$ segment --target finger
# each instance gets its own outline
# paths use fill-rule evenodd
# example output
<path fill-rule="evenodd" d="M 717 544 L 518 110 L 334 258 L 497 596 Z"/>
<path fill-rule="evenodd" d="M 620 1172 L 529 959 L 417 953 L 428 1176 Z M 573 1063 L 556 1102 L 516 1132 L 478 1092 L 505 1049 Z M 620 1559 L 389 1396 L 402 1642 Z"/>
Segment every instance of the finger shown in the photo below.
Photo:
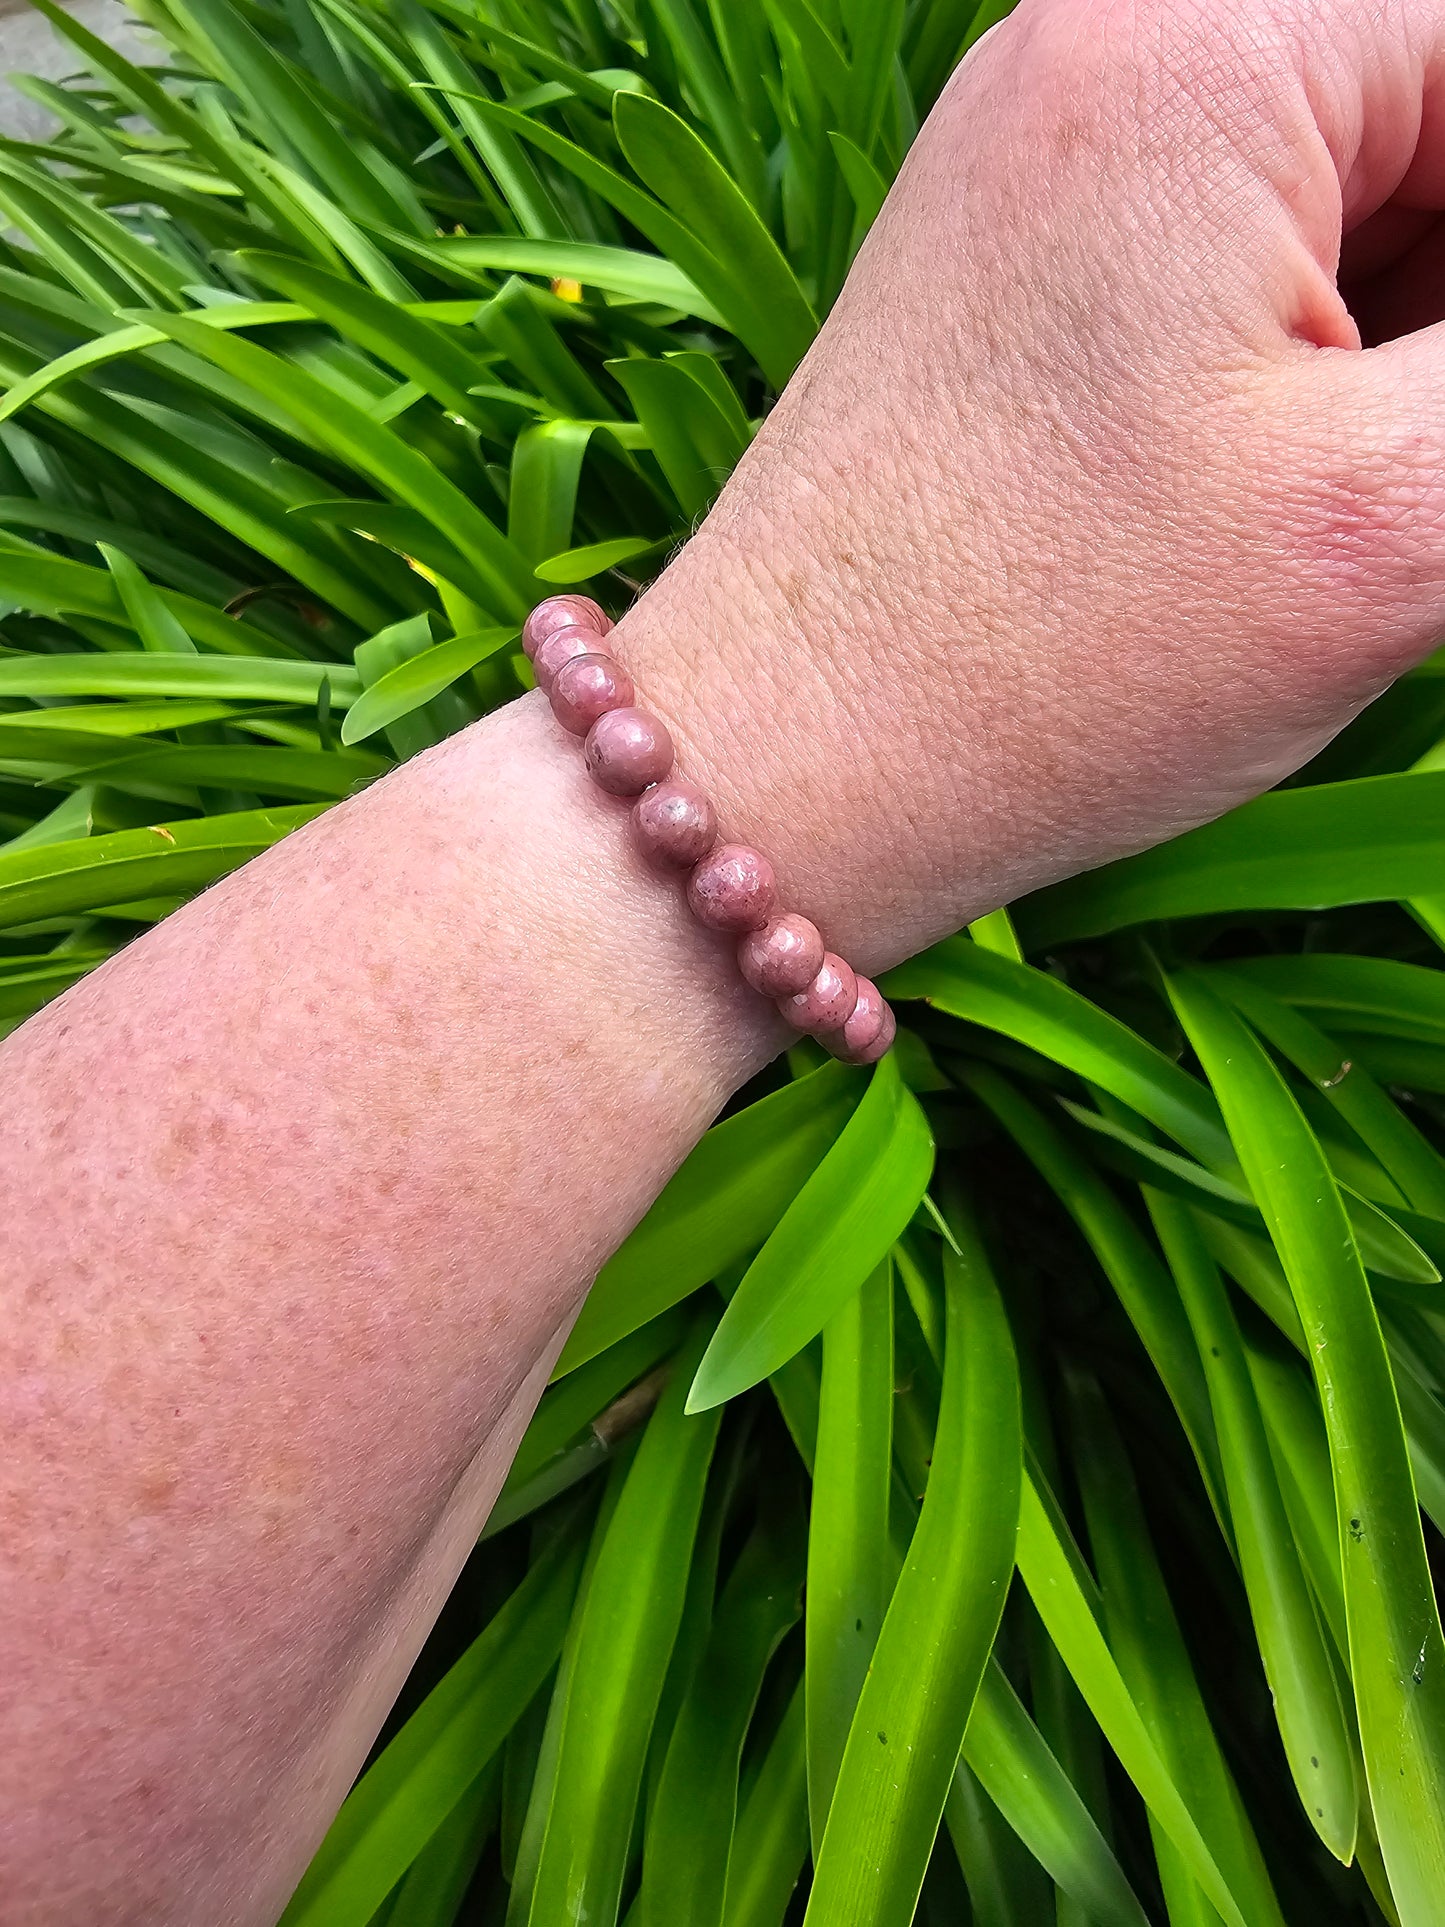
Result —
<path fill-rule="evenodd" d="M 1276 520 L 1275 549 L 1289 584 L 1302 639 L 1319 640 L 1353 658 L 1363 686 L 1381 687 L 1445 640 L 1445 321 L 1440 321 L 1361 350 L 1300 348 L 1298 357 L 1278 370 L 1267 414 L 1271 445 L 1272 500 L 1266 507 Z"/>

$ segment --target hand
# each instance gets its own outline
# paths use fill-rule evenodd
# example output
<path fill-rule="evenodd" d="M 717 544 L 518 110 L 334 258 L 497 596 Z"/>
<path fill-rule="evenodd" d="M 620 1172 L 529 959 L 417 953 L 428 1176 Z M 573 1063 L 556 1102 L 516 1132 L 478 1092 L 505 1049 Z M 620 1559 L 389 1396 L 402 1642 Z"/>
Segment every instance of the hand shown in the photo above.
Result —
<path fill-rule="evenodd" d="M 1023 890 L 1170 836 L 1259 792 L 1299 765 L 1438 638 L 1445 606 L 1445 289 L 1445 3 L 1439 0 L 1027 0 L 967 56 L 921 134 L 826 326 L 699 535 L 625 623 L 619 645 L 735 829 L 779 857 L 793 897 L 862 968 L 877 969 Z"/>

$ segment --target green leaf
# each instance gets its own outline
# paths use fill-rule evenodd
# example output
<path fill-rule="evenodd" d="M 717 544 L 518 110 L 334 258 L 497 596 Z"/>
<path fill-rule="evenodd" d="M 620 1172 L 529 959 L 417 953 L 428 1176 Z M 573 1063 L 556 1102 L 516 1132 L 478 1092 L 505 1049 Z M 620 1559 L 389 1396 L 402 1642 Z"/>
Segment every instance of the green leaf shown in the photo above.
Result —
<path fill-rule="evenodd" d="M 706 1330 L 700 1328 L 678 1356 L 676 1372 L 643 1435 L 582 1602 L 576 1649 L 560 1724 L 555 1784 L 527 1919 L 536 1927 L 551 1927 L 556 1921 L 613 1918 L 620 1898 L 632 1820 L 657 1703 L 680 1620 L 691 1552 L 720 1414 L 686 1415 L 684 1405 L 690 1373 L 701 1352 Z"/>
<path fill-rule="evenodd" d="M 528 572 L 521 558 L 486 516 L 444 474 L 392 431 L 306 371 L 237 336 L 215 331 L 180 316 L 146 317 L 204 359 L 212 360 L 276 401 L 324 446 L 431 521 L 468 564 L 469 576 L 458 585 L 501 616 L 522 615 L 528 605 Z"/>
<path fill-rule="evenodd" d="M 808 1540 L 806 1643 L 806 1688 L 809 1809 L 815 1854 L 820 1845 L 848 1733 L 893 1587 L 895 1564 L 889 1533 L 889 1496 L 892 1466 L 893 1351 L 892 1268 L 887 1260 L 834 1314 L 823 1331 L 823 1362 Z"/>
<path fill-rule="evenodd" d="M 637 1403 L 637 1384 L 676 1349 L 688 1326 L 682 1309 L 672 1308 L 559 1381 L 544 1395 L 522 1439 L 481 1537 L 488 1537 L 534 1508 L 526 1501 L 581 1441 L 596 1446 L 598 1463 L 617 1433 L 620 1414 L 607 1410 L 620 1400 L 625 1406 Z"/>
<path fill-rule="evenodd" d="M 145 649 L 162 654 L 195 655 L 195 645 L 171 609 L 127 555 L 105 543 L 97 545 L 114 579 L 127 614 Z"/>
<path fill-rule="evenodd" d="M 803 1560 L 798 1521 L 780 1507 L 769 1506 L 740 1553 L 716 1606 L 710 1635 L 674 1727 L 647 1825 L 638 1913 L 639 1927 L 721 1927 L 737 1801 L 739 1761 L 766 1670 L 779 1644 L 800 1613 Z"/>
<path fill-rule="evenodd" d="M 1051 975 L 1013 961 L 964 938 L 954 936 L 888 974 L 880 987 L 892 999 L 923 998 L 939 1009 L 1010 1036 L 1111 1093 L 1210 1167 L 1233 1161 L 1228 1139 L 1209 1091 L 1146 1040 Z"/>
<path fill-rule="evenodd" d="M 788 1208 L 743 1279 L 722 1318 L 690 1392 L 689 1409 L 699 1411 L 731 1399 L 766 1377 L 813 1338 L 877 1265 L 917 1209 L 933 1167 L 933 1141 L 921 1109 L 900 1078 L 892 1053 L 875 1068 L 865 1095 L 834 1144 Z"/>
<path fill-rule="evenodd" d="M 480 1774 L 558 1659 L 580 1573 L 585 1540 L 572 1531 L 557 1531 L 550 1546 L 482 1632 L 391 1741 L 347 1798 L 283 1916 L 284 1927 L 338 1927 L 368 1920 Z"/>
<path fill-rule="evenodd" d="M 240 11 L 220 0 L 169 0 L 178 18 L 210 48 L 256 123 L 273 129 L 282 148 L 318 179 L 331 185 L 339 200 L 369 220 L 406 227 L 413 225 L 414 205 L 397 196 L 366 162 L 364 145 L 348 138 L 331 120 L 294 71 L 273 50 Z"/>
<path fill-rule="evenodd" d="M 0 580 L 5 596 L 16 605 L 37 614 L 84 617 L 128 626 L 129 617 L 113 577 L 108 571 L 76 562 L 7 537 L 0 537 Z M 155 591 L 193 639 L 220 654 L 269 658 L 279 647 L 271 637 L 238 617 L 231 616 L 190 596 L 164 589 Z M 0 693 L 29 693 L 3 681 L 17 657 L 0 657 Z M 299 663 L 294 666 L 314 682 L 325 666 Z M 336 689 L 342 700 L 348 687 L 345 673 Z M 81 689 L 78 693 L 132 693 Z M 23 657 L 37 663 L 52 659 Z M 104 665 L 92 662 L 91 669 L 97 671 Z M 63 693 L 38 689 L 33 693 Z"/>
<path fill-rule="evenodd" d="M 1122 1119 L 1101 1115 L 1061 1098 L 1062 1107 L 1080 1124 L 1108 1141 L 1107 1160 L 1142 1182 L 1154 1182 L 1250 1229 L 1262 1227 L 1262 1214 L 1243 1185 L 1139 1137 Z M 1432 1285 L 1440 1283 L 1439 1268 L 1397 1219 L 1341 1183 L 1341 1194 L 1365 1263 L 1383 1275 L 1416 1284 Z M 1399 1218 L 1408 1215 L 1396 1208 Z"/>
<path fill-rule="evenodd" d="M 578 486 L 594 424 L 567 420 L 551 420 L 523 430 L 514 444 L 508 495 L 508 535 L 521 554 L 533 565 L 561 551 L 570 539 L 575 515 Z"/>
<path fill-rule="evenodd" d="M 1278 1918 L 1277 1910 L 1256 1896 L 1237 1894 L 1218 1863 L 1196 1816 L 1165 1764 L 1106 1641 L 1094 1605 L 1077 1569 L 1077 1555 L 1066 1540 L 1054 1508 L 1044 1504 L 1034 1479 L 1025 1472 L 1019 1525 L 1018 1568 L 1043 1622 L 1120 1761 L 1169 1840 L 1176 1846 L 1187 1868 L 1230 1927 L 1262 1927 Z"/>
<path fill-rule="evenodd" d="M 481 1772 L 434 1833 L 395 1890 L 395 1898 L 385 1916 L 384 1927 L 452 1927 L 488 1839 L 495 1828 L 500 1805 L 500 1770 L 495 1757 Z"/>
<path fill-rule="evenodd" d="M 1273 791 L 1176 840 L 1039 893 L 1014 907 L 1022 939 L 1030 951 L 1162 918 L 1276 909 L 1306 910 L 1424 895 L 1437 888 L 1445 863 L 1445 771 L 1387 775 L 1318 787 Z"/>
<path fill-rule="evenodd" d="M 1061 1889 L 1099 1927 L 1147 1927 L 1145 1913 L 1092 1814 L 994 1658 L 986 1670 L 965 1734 L 962 1758 L 1028 1850 Z"/>
<path fill-rule="evenodd" d="M 1008 1321 L 975 1231 L 962 1209 L 952 1219 L 963 1257 L 944 1249 L 947 1337 L 940 1413 L 926 1497 L 852 1722 L 818 1859 L 807 1918 L 828 1927 L 911 1919 L 1012 1575 L 1021 1472 L 1019 1387 Z"/>
<path fill-rule="evenodd" d="M 554 279 L 567 279 L 639 302 L 653 303 L 722 327 L 725 320 L 684 271 L 665 257 L 623 248 L 567 240 L 469 234 L 444 237 L 424 244 L 411 243 L 406 251 L 453 274 L 461 272 L 486 287 L 488 275 L 497 270 L 507 270 Z"/>
<path fill-rule="evenodd" d="M 223 814 L 0 853 L 0 928 L 151 897 L 188 895 L 243 864 L 319 813 L 319 805 Z"/>
<path fill-rule="evenodd" d="M 715 1125 L 682 1166 L 622 1248 L 603 1269 L 584 1304 L 557 1366 L 558 1374 L 571 1371 L 723 1271 L 766 1239 L 839 1133 L 868 1086 L 864 1074 L 832 1062 Z"/>
<path fill-rule="evenodd" d="M 627 394 L 685 517 L 694 522 L 708 510 L 748 444 L 746 425 L 720 405 L 701 370 L 716 367 L 704 356 L 676 355 L 662 361 L 630 356 L 606 364 Z"/>
<path fill-rule="evenodd" d="M 533 571 L 536 579 L 551 586 L 570 586 L 586 582 L 607 571 L 627 563 L 654 556 L 672 544 L 674 537 L 665 538 L 660 542 L 639 538 L 623 537 L 582 546 L 553 555 L 538 563 Z"/>
<path fill-rule="evenodd" d="M 1145 1236 L 1101 1177 L 1003 1075 L 981 1065 L 965 1072 L 966 1082 L 1028 1156 L 1082 1231 L 1142 1340 L 1187 1435 L 1221 1524 L 1228 1526 L 1219 1453 L 1203 1370 L 1190 1328 L 1173 1283 Z"/>
<path fill-rule="evenodd" d="M 1332 1030 L 1338 1028 L 1375 1032 L 1445 1045 L 1445 972 L 1385 957 L 1312 953 L 1299 956 L 1263 956 L 1239 960 L 1230 972 L 1293 1006 L 1317 1011 L 1319 1022 Z"/>
<path fill-rule="evenodd" d="M 1264 1861 L 1218 1743 L 1155 1554 L 1129 1466 L 1096 1381 L 1075 1369 L 1067 1380 L 1073 1416 L 1072 1454 L 1098 1574 L 1101 1621 L 1110 1649 L 1153 1742 L 1248 1919 L 1285 1927 Z M 1197 1902 L 1200 1868 L 1186 1844 L 1175 1837 L 1162 1812 L 1151 1811 L 1151 1827 L 1171 1918 L 1186 1917 Z"/>
<path fill-rule="evenodd" d="M 176 656 L 0 655 L 0 696 L 28 697 L 69 696 L 216 698 L 235 703 L 268 702 L 315 705 L 322 680 L 330 680 L 333 701 L 339 705 L 352 703 L 360 694 L 360 680 L 354 670 L 333 664 L 278 660 Z"/>
<path fill-rule="evenodd" d="M 619 93 L 613 101 L 614 125 L 621 150 L 638 175 L 715 260 L 729 295 L 721 311 L 775 385 L 781 389 L 810 345 L 818 324 L 790 266 L 752 207 L 702 141 L 677 115 L 655 100 L 633 93 Z M 706 297 L 715 293 L 694 266 L 674 251 L 674 258 L 691 271 Z"/>
<path fill-rule="evenodd" d="M 1445 1647 L 1426 1558 L 1399 1404 L 1367 1282 L 1333 1177 L 1294 1100 L 1260 1044 L 1196 972 L 1170 978 L 1170 997 L 1217 1092 L 1237 1151 L 1268 1222 L 1299 1311 L 1328 1429 L 1341 1539 L 1351 1669 L 1370 1796 L 1391 1887 L 1405 1927 L 1429 1922 L 1445 1882 Z"/>
<path fill-rule="evenodd" d="M 1147 1191 L 1145 1199 L 1192 1324 L 1209 1387 L 1231 1519 L 1261 1656 L 1290 1767 L 1305 1814 L 1337 1859 L 1348 1865 L 1356 1848 L 1359 1803 L 1351 1735 L 1342 1707 L 1336 1673 L 1294 1539 L 1233 1310 L 1218 1273 L 1187 1210 L 1174 1200 Z"/>
<path fill-rule="evenodd" d="M 741 1808 L 735 1829 L 725 1896 L 724 1927 L 781 1927 L 787 1905 L 801 1873 L 807 1850 L 807 1828 L 803 1688 L 800 1681 Z"/>
<path fill-rule="evenodd" d="M 342 743 L 349 745 L 363 740 L 421 707 L 464 675 L 516 639 L 519 630 L 504 625 L 450 638 L 402 661 L 368 686 L 349 709 L 341 730 Z"/>
<path fill-rule="evenodd" d="M 234 787 L 303 800 L 317 799 L 340 800 L 393 767 L 387 759 L 364 753 L 342 753 L 224 743 L 198 745 L 141 744 L 112 737 L 98 738 L 105 747 L 104 759 L 87 758 L 87 771 L 117 789 L 140 783 L 182 786 Z M 9 747 L 5 722 L 0 719 L 0 757 Z"/>

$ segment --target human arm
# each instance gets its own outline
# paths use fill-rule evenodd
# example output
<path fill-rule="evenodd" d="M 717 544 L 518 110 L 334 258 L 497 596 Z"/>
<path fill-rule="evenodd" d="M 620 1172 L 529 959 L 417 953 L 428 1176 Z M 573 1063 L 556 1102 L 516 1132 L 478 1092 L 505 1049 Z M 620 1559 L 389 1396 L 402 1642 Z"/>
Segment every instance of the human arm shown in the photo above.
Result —
<path fill-rule="evenodd" d="M 586 787 L 577 755 L 533 697 L 416 762 L 200 900 L 47 1011 L 7 1046 L 8 1366 L 18 1438 L 9 1459 L 10 1890 L 42 1918 L 267 1918 L 335 1805 L 486 1508 L 557 1338 L 594 1273 L 725 1098 L 782 1040 L 719 949 L 629 857 L 620 811 Z M 1434 115 L 1431 8 L 1391 16 L 1371 50 L 1348 10 L 1217 7 L 1032 6 L 972 56 L 918 147 L 834 317 L 708 525 L 619 631 L 617 649 L 736 829 L 776 855 L 789 893 L 863 969 L 877 969 L 1019 891 L 1209 816 L 1293 767 L 1439 632 L 1439 412 L 1430 401 L 1434 338 L 1361 357 L 1331 282 L 1336 228 L 1391 192 L 1439 198 L 1430 139 L 1410 187 L 1414 106 Z"/>

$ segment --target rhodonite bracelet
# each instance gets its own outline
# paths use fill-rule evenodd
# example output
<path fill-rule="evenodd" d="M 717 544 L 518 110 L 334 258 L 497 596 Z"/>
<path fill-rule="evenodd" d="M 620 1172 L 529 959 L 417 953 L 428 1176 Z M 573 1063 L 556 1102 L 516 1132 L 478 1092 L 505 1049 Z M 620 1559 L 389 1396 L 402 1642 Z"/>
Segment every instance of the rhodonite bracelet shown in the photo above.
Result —
<path fill-rule="evenodd" d="M 559 595 L 533 608 L 522 630 L 523 648 L 560 724 L 584 742 L 584 762 L 595 783 L 612 796 L 633 798 L 631 827 L 640 852 L 657 867 L 684 874 L 688 905 L 701 925 L 738 938 L 738 964 L 749 985 L 774 1000 L 786 1019 L 846 1063 L 869 1064 L 884 1056 L 894 1040 L 896 1019 L 876 986 L 827 949 L 818 928 L 802 914 L 778 909 L 777 877 L 767 857 L 747 844 L 720 842 L 714 805 L 701 789 L 676 774 L 673 742 L 663 722 L 637 704 L 628 671 L 601 646 L 613 624 L 596 603 L 583 596 Z"/>

